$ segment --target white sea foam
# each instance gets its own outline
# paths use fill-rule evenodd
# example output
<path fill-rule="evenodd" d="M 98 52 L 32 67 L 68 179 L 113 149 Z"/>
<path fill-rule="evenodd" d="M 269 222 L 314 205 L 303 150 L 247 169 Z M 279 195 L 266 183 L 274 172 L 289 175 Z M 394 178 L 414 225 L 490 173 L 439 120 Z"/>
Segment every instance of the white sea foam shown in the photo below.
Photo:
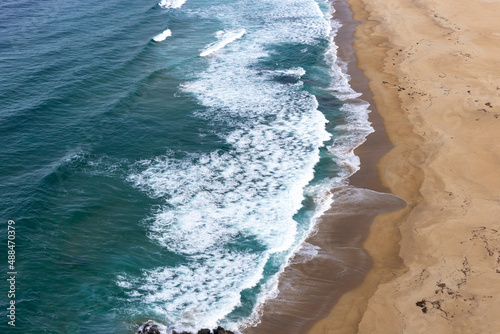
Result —
<path fill-rule="evenodd" d="M 174 324 L 178 330 L 194 330 L 203 327 L 213 328 L 219 325 L 217 321 L 230 312 L 235 306 L 240 304 L 240 291 L 252 287 L 261 279 L 263 267 L 268 258 L 259 254 L 253 255 L 221 251 L 211 252 L 193 257 L 193 262 L 188 265 L 183 265 L 173 268 L 159 268 L 145 273 L 145 279 L 121 277 L 119 284 L 129 295 L 132 300 L 143 302 L 150 308 L 153 304 L 155 313 L 163 315 L 168 324 Z M 123 280 L 134 285 L 135 289 L 130 289 Z"/>
<path fill-rule="evenodd" d="M 341 109 L 344 112 L 346 123 L 335 127 L 339 135 L 335 139 L 334 144 L 327 149 L 339 158 L 339 164 L 349 167 L 344 170 L 342 177 L 346 179 L 360 169 L 360 162 L 359 157 L 354 154 L 354 149 L 364 143 L 368 135 L 374 131 L 369 120 L 370 107 L 369 103 L 358 98 L 362 95 L 354 90 L 349 83 L 351 78 L 347 72 L 347 64 L 337 56 L 337 47 L 333 40 L 336 34 L 330 34 L 330 47 L 327 53 L 327 58 L 331 64 L 331 74 L 332 78 L 330 90 L 334 96 L 345 102 Z M 335 32 L 340 28 L 340 23 L 331 19 L 332 30 Z"/>
<path fill-rule="evenodd" d="M 215 151 L 209 154 L 188 154 L 183 158 L 174 158 L 174 153 L 137 163 L 138 172 L 130 175 L 128 179 L 152 197 L 165 199 L 165 206 L 155 212 L 149 223 L 151 238 L 173 252 L 189 257 L 191 264 L 184 267 L 190 278 L 189 282 L 176 271 L 180 268 L 158 268 L 155 273 L 145 272 L 143 277 L 134 281 L 134 289 L 129 289 L 130 296 L 138 290 L 148 305 L 157 305 L 156 312 L 164 313 L 169 322 L 193 327 L 211 326 L 239 305 L 241 291 L 254 286 L 260 281 L 267 258 L 270 254 L 289 250 L 296 241 L 297 225 L 292 216 L 301 208 L 302 190 L 313 177 L 313 168 L 319 159 L 319 148 L 330 136 L 325 130 L 326 119 L 317 109 L 315 96 L 303 91 L 300 83 L 284 86 L 272 81 L 273 76 L 282 74 L 284 70 L 261 72 L 249 67 L 255 55 L 261 55 L 263 50 L 237 47 L 230 56 L 225 55 L 212 63 L 207 71 L 200 74 L 198 80 L 183 85 L 182 89 L 196 97 L 207 108 L 199 117 L 230 124 L 235 129 L 223 137 L 231 149 L 227 152 Z M 238 242 L 248 241 L 262 250 L 254 250 L 250 245 L 240 249 Z M 303 76 L 303 70 L 294 69 L 291 73 Z M 239 251 L 227 251 L 236 247 Z"/>
<path fill-rule="evenodd" d="M 297 78 L 299 79 L 306 74 L 305 70 L 303 68 L 299 67 L 295 68 L 294 68 L 283 70 L 278 70 L 274 71 L 274 73 L 279 74 L 296 77 Z"/>
<path fill-rule="evenodd" d="M 170 29 L 166 29 L 161 33 L 153 37 L 153 40 L 157 42 L 161 42 L 165 40 L 167 38 L 173 35 Z"/>
<path fill-rule="evenodd" d="M 173 8 L 179 8 L 188 0 L 162 0 L 157 4 L 162 8 L 166 9 Z"/>
<path fill-rule="evenodd" d="M 337 135 L 334 139 L 334 143 L 327 148 L 339 165 L 346 167 L 335 178 L 323 180 L 320 184 L 309 185 L 304 188 L 304 193 L 315 198 L 317 207 L 308 232 L 303 234 L 297 245 L 288 255 L 287 264 L 298 261 L 308 261 L 317 255 L 318 248 L 305 242 L 307 236 L 315 231 L 315 226 L 320 217 L 328 210 L 335 199 L 330 191 L 332 188 L 348 185 L 348 178 L 360 169 L 360 158 L 354 154 L 354 149 L 364 143 L 368 135 L 374 131 L 368 119 L 369 111 L 369 103 L 358 98 L 362 95 L 353 90 L 349 83 L 350 77 L 347 72 L 347 64 L 337 57 L 337 47 L 333 40 L 338 30 L 341 26 L 339 22 L 331 19 L 335 9 L 329 5 L 329 11 L 325 16 L 325 21 L 330 26 L 325 30 L 330 40 L 330 47 L 326 55 L 328 61 L 330 65 L 330 73 L 332 78 L 330 88 L 332 95 L 345 102 L 341 109 L 344 113 L 346 120 L 346 124 L 336 126 Z M 260 321 L 259 315 L 261 307 L 267 299 L 276 297 L 278 293 L 278 275 L 267 283 L 265 292 L 261 293 L 257 304 L 251 316 L 246 322 L 246 326 L 256 326 Z M 323 31 L 316 35 L 324 35 Z M 306 48 L 301 52 L 307 52 Z M 304 34 L 305 38 L 310 35 Z"/>
<path fill-rule="evenodd" d="M 207 56 L 219 50 L 229 44 L 242 37 L 246 33 L 246 29 L 237 29 L 239 30 L 227 31 L 219 31 L 216 35 L 219 41 L 213 43 L 207 46 L 200 54 L 201 58 Z"/>
<path fill-rule="evenodd" d="M 303 242 L 300 246 L 299 250 L 295 253 L 293 258 L 291 259 L 291 263 L 295 264 L 298 263 L 303 263 L 307 262 L 311 260 L 318 255 L 318 254 L 320 247 L 310 244 L 306 242 Z"/>
<path fill-rule="evenodd" d="M 270 56 L 270 46 L 301 43 L 304 51 L 328 37 L 332 29 L 316 2 L 311 0 L 269 0 L 256 6 L 255 2 L 240 1 L 236 12 L 231 4 L 208 8 L 200 7 L 197 14 L 208 19 L 216 18 L 230 28 L 216 34 L 218 41 L 207 46 L 200 55 L 209 56 L 207 70 L 196 74 L 196 79 L 182 85 L 181 90 L 192 95 L 203 107 L 195 115 L 219 126 L 226 125 L 228 132 L 220 135 L 228 150 L 205 153 L 168 152 L 162 156 L 138 162 L 128 179 L 133 185 L 163 202 L 145 222 L 152 240 L 182 257 L 184 261 L 176 267 L 165 266 L 146 271 L 139 277 L 123 275 L 118 278 L 118 283 L 132 299 L 164 315 L 166 323 L 175 324 L 189 330 L 213 326 L 240 305 L 241 291 L 261 284 L 258 305 L 277 294 L 277 277 L 262 282 L 264 267 L 271 257 L 280 256 L 279 266 L 282 270 L 300 248 L 307 259 L 315 255 L 316 248 L 300 246 L 315 225 L 299 229 L 293 215 L 301 208 L 304 192 L 315 198 L 317 209 L 313 221 L 330 206 L 332 198 L 328 191 L 332 185 L 340 185 L 353 170 L 348 170 L 337 178 L 315 186 L 308 186 L 314 175 L 314 166 L 319 160 L 319 149 L 330 136 L 325 129 L 326 119 L 319 110 L 315 96 L 303 90 L 302 78 L 306 73 L 302 67 L 285 68 L 276 63 L 276 69 L 259 69 L 256 62 Z M 357 94 L 348 86 L 348 80 L 341 80 L 341 85 L 331 90 L 346 100 L 345 114 L 353 120 L 356 133 L 349 138 L 349 129 L 338 128 L 345 136 L 336 140 L 329 150 L 338 160 L 356 168 L 359 164 L 351 150 L 365 139 L 362 134 L 370 130 L 366 117 L 366 104 L 348 101 Z M 274 79 L 285 76 L 295 78 L 284 85 Z M 335 49 L 331 48 L 332 67 L 338 66 Z M 333 81 L 344 75 L 340 69 L 332 73 Z M 232 43 L 245 35 L 246 30 L 252 31 L 237 43 Z M 232 329 L 241 324 L 227 324 Z M 215 52 L 230 44 L 223 52 Z M 349 116 L 361 110 L 361 115 Z M 252 314 L 256 320 L 257 307 Z"/>

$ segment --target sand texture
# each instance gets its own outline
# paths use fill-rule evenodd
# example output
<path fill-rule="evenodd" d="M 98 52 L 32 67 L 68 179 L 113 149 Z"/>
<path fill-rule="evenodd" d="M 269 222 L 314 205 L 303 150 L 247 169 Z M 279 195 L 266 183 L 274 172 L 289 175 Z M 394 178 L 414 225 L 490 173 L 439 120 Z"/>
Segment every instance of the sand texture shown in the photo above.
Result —
<path fill-rule="evenodd" d="M 387 133 L 394 147 L 379 163 L 379 173 L 384 185 L 408 202 L 407 209 L 377 216 L 365 245 L 375 264 L 361 286 L 343 296 L 327 318 L 314 326 L 309 333 L 455 333 L 500 333 L 500 18 L 500 0 L 473 1 L 457 0 L 350 0 L 356 20 L 364 21 L 356 29 L 357 40 L 354 45 L 359 66 L 368 78 L 376 107 L 383 118 Z"/>

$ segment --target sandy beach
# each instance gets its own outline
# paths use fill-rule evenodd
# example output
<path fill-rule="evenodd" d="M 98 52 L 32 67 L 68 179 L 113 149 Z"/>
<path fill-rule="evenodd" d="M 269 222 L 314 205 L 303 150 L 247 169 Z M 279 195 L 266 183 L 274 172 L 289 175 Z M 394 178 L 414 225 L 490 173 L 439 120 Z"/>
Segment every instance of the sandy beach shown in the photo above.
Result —
<path fill-rule="evenodd" d="M 363 245 L 373 260 L 373 266 L 359 287 L 343 295 L 327 317 L 313 326 L 309 333 L 500 333 L 500 223 L 500 57 L 500 22 L 497 17 L 500 12 L 500 2 L 493 0 L 478 1 L 396 0 L 350 0 L 355 19 L 364 22 L 357 26 L 355 47 L 358 65 L 368 79 L 374 102 L 383 119 L 387 134 L 394 148 L 379 161 L 378 169 L 383 185 L 408 202 L 406 209 L 377 216 Z"/>

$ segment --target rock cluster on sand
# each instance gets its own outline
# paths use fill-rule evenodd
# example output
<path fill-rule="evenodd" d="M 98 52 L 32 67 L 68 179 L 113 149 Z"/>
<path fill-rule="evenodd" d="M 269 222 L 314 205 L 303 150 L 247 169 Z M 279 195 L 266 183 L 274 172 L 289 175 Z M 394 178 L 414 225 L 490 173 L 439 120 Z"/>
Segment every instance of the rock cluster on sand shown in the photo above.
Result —
<path fill-rule="evenodd" d="M 137 334 L 162 334 L 166 333 L 166 327 L 163 325 L 154 322 L 150 320 L 139 327 Z M 172 334 L 234 334 L 234 332 L 227 330 L 220 326 L 215 329 L 211 330 L 206 328 L 204 329 L 200 329 L 197 333 L 187 332 L 188 331 L 178 332 L 172 329 Z"/>

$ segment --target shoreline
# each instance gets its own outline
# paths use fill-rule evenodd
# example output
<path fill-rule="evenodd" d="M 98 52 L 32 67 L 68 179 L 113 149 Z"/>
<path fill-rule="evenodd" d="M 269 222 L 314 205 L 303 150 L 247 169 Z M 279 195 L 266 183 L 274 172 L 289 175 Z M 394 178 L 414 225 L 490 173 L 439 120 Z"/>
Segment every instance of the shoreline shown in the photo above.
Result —
<path fill-rule="evenodd" d="M 361 94 L 360 98 L 370 104 L 369 120 L 375 131 L 367 136 L 366 141 L 354 150 L 360 161 L 360 169 L 349 178 L 349 185 L 331 191 L 336 193 L 336 202 L 326 211 L 317 224 L 315 234 L 307 238 L 306 243 L 320 247 L 319 254 L 311 260 L 300 263 L 302 259 L 297 255 L 281 275 L 279 283 L 279 293 L 277 297 L 266 302 L 261 310 L 260 323 L 255 327 L 247 327 L 242 331 L 246 334 L 274 333 L 299 334 L 306 333 L 316 324 L 318 320 L 327 316 L 330 310 L 345 293 L 354 289 L 362 283 L 373 264 L 371 259 L 362 246 L 368 236 L 370 226 L 377 215 L 383 212 L 397 211 L 407 205 L 402 199 L 389 193 L 388 188 L 381 183 L 376 166 L 380 158 L 393 147 L 384 129 L 383 121 L 373 102 L 367 79 L 358 67 L 353 47 L 354 37 L 354 28 L 360 23 L 352 19 L 352 14 L 345 0 L 335 2 L 335 12 L 332 18 L 338 20 L 342 25 L 335 37 L 335 42 L 338 47 L 337 56 L 347 65 L 351 88 Z M 300 293 L 295 290 L 296 286 L 300 286 Z"/>
<path fill-rule="evenodd" d="M 494 146 L 500 139 L 500 69 L 497 55 L 500 51 L 500 25 L 493 14 L 500 12 L 500 3 L 486 0 L 473 3 L 429 0 L 413 1 L 348 0 L 356 19 L 364 22 L 356 28 L 354 47 L 359 66 L 370 80 L 370 89 L 394 148 L 381 158 L 378 168 L 383 184 L 395 194 L 407 200 L 408 207 L 400 211 L 379 215 L 375 218 L 364 246 L 373 259 L 374 265 L 360 286 L 342 296 L 326 318 L 316 323 L 308 333 L 314 334 L 333 333 L 497 333 L 500 329 L 500 322 L 496 316 L 500 310 L 500 287 L 491 283 L 500 278 L 500 223 L 496 218 L 500 212 L 500 177 L 496 175 L 500 167 L 500 150 Z"/>

